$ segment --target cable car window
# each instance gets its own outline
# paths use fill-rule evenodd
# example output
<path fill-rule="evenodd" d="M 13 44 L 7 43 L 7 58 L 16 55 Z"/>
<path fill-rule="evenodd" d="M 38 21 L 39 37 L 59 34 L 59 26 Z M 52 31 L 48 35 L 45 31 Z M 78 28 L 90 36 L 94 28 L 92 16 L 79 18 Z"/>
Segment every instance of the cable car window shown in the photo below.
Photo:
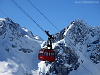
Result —
<path fill-rule="evenodd" d="M 54 57 L 54 53 L 52 53 L 52 57 Z"/>
<path fill-rule="evenodd" d="M 48 56 L 48 52 L 46 52 L 46 56 Z"/>
<path fill-rule="evenodd" d="M 39 56 L 42 56 L 44 54 L 40 53 L 39 52 Z"/>
<path fill-rule="evenodd" d="M 43 56 L 43 53 L 41 53 L 41 56 Z"/>
<path fill-rule="evenodd" d="M 51 57 L 53 57 L 53 53 L 51 53 Z"/>
<path fill-rule="evenodd" d="M 46 50 L 44 53 L 44 56 L 48 56 L 48 52 Z"/>
<path fill-rule="evenodd" d="M 51 56 L 54 57 L 55 57 L 55 53 L 51 53 Z"/>
<path fill-rule="evenodd" d="M 45 51 L 44 53 L 43 53 L 45 57 L 46 55 Z"/>

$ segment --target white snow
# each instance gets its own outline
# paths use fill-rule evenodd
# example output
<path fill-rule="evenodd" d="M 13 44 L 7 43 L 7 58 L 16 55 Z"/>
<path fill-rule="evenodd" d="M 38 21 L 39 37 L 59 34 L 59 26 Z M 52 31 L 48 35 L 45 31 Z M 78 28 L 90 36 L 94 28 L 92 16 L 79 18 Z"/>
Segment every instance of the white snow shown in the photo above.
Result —
<path fill-rule="evenodd" d="M 38 50 L 46 45 L 46 41 L 44 41 L 38 36 L 33 35 L 30 31 L 11 21 L 10 19 L 0 18 L 0 75 L 44 75 L 49 71 L 51 66 L 52 66 L 52 63 L 50 63 L 43 61 L 38 60 Z M 64 38 L 60 40 L 53 43 L 53 48 L 56 48 L 54 47 L 59 46 L 59 43 L 64 43 L 66 47 L 67 46 L 75 49 L 73 50 L 78 57 L 79 57 L 78 61 L 80 64 L 76 71 L 74 69 L 67 75 L 100 75 L 100 63 L 96 64 L 89 58 L 91 54 L 92 52 L 93 54 L 93 48 L 97 45 L 93 44 L 90 43 L 94 42 L 97 38 L 100 38 L 100 33 L 98 35 L 97 32 L 100 32 L 100 28 L 100 27 L 89 27 L 83 20 L 79 19 L 77 19 L 71 24 L 70 24 L 68 29 L 66 29 L 63 35 L 65 36 Z M 72 31 L 77 32 L 77 25 L 75 28 L 74 23 L 78 23 L 79 24 L 81 23 L 85 25 L 82 28 L 81 25 L 80 25 L 80 29 L 83 28 L 82 34 L 78 33 L 79 38 L 81 38 L 81 42 L 74 42 L 76 41 L 75 38 L 77 38 L 77 34 L 72 34 Z M 65 54 L 62 48 L 59 49 L 61 50 L 57 53 L 63 56 L 66 56 L 66 52 Z M 89 50 L 92 50 L 89 52 L 87 52 L 87 45 L 90 44 L 92 45 L 92 47 L 88 47 Z M 90 32 L 87 34 L 86 33 L 86 29 L 87 30 L 88 33 L 88 30 L 89 29 L 92 29 L 94 33 Z M 73 66 L 66 63 L 64 64 L 62 64 L 66 67 L 70 67 Z M 49 75 L 56 75 L 54 70 L 54 72 L 49 73 Z M 95 35 L 93 34 L 97 34 L 97 35 L 93 37 L 90 35 Z M 82 37 L 79 36 L 83 35 L 85 35 Z M 87 29 L 85 28 L 89 28 Z M 73 29 L 74 28 L 76 29 Z"/>
<path fill-rule="evenodd" d="M 13 61 L 9 59 L 6 60 L 8 61 L 1 61 L 0 64 L 0 75 L 15 75 L 13 73 L 17 72 L 18 70 L 19 65 Z"/>
<path fill-rule="evenodd" d="M 90 42 L 90 44 L 99 38 L 100 38 L 100 27 L 91 27 L 86 24 L 88 23 L 86 23 L 81 19 L 76 19 L 73 23 L 69 25 L 68 29 L 66 29 L 63 35 L 65 36 L 65 38 L 56 42 L 57 43 L 53 43 L 53 48 L 56 48 L 54 47 L 59 46 L 59 43 L 63 43 L 66 45 L 64 46 L 69 46 L 73 48 L 74 46 L 74 50 L 73 50 L 79 57 L 78 62 L 80 62 L 80 64 L 78 68 L 76 69 L 78 70 L 73 70 L 67 75 L 100 75 L 100 63 L 96 64 L 90 59 L 90 56 L 92 52 L 94 47 L 95 47 L 96 43 L 95 45 L 94 43 L 90 50 L 92 51 L 88 52 L 87 51 L 87 46 Z M 46 71 L 47 73 L 49 67 L 44 65 L 46 64 L 42 62 L 39 63 L 39 68 L 41 68 L 42 73 L 46 74 Z M 58 55 L 62 55 L 64 56 L 67 54 L 63 53 L 62 47 L 58 53 Z M 73 66 L 66 63 L 63 65 L 66 67 L 70 67 Z M 77 33 L 78 27 L 80 27 L 81 31 L 82 29 L 81 33 Z M 82 41 L 80 42 L 76 42 L 75 38 L 79 39 L 78 38 Z M 52 72 L 48 75 L 57 75 Z M 93 32 L 90 32 L 89 29 L 91 30 L 91 28 Z M 77 23 L 77 25 L 75 26 L 74 22 L 75 23 Z M 75 32 L 75 34 L 71 34 L 73 33 Z M 81 36 L 83 35 L 83 37 L 79 37 Z M 91 36 L 94 35 L 96 36 Z M 46 70 L 47 67 L 47 72 Z M 80 26 L 76 26 L 78 25 Z M 45 43 L 44 44 L 45 46 Z"/>
<path fill-rule="evenodd" d="M 32 33 L 28 30 L 24 28 L 19 26 L 19 25 L 15 23 L 15 24 L 11 22 L 11 21 L 4 18 L 0 18 L 0 32 L 2 32 L 2 34 L 0 34 L 1 35 L 0 38 L 0 75 L 21 75 L 32 74 L 32 70 L 36 71 L 37 69 L 38 71 L 38 63 L 40 62 L 37 57 L 38 55 L 38 51 L 41 47 L 40 44 L 44 41 L 40 38 L 36 39 L 35 37 L 39 37 L 37 36 L 34 37 Z M 10 26 L 10 25 L 12 25 L 11 29 Z M 13 29 L 15 28 L 17 27 L 17 29 Z"/>

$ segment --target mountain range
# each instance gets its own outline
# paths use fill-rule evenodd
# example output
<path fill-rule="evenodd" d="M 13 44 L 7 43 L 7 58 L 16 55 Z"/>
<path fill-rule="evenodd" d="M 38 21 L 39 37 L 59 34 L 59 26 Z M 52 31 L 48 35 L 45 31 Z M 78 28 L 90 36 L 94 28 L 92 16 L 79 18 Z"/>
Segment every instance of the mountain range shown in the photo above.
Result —
<path fill-rule="evenodd" d="M 14 23 L 11 19 L 7 18 L 0 18 L 0 75 L 100 75 L 100 26 L 90 26 L 82 19 L 76 19 L 69 24 L 68 26 L 63 29 L 58 33 L 53 34 L 54 40 L 52 41 L 53 49 L 56 53 L 56 58 L 54 62 L 47 62 L 38 60 L 38 50 L 45 46 L 46 42 L 41 37 L 34 35 L 33 34 L 33 33 L 25 28 L 20 26 L 18 23 Z"/>

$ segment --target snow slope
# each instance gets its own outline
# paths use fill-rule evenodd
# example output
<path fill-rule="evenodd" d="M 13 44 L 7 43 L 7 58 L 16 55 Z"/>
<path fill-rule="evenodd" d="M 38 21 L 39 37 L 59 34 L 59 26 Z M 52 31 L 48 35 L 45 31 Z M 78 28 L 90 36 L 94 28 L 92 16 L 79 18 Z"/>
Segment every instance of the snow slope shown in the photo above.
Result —
<path fill-rule="evenodd" d="M 65 28 L 60 31 L 60 33 L 53 34 L 54 38 L 53 45 L 54 50 L 56 53 L 56 59 L 54 62 L 50 62 L 40 61 L 37 59 L 38 50 L 42 47 L 46 45 L 44 41 L 38 36 L 33 35 L 31 31 L 27 30 L 27 29 L 22 27 L 18 24 L 13 22 L 11 19 L 7 18 L 0 18 L 0 75 L 100 75 L 100 26 L 94 27 L 89 26 L 81 19 L 77 19 L 71 22 L 68 27 Z"/>
<path fill-rule="evenodd" d="M 18 24 L 13 22 L 11 19 L 7 18 L 0 18 L 0 75 L 30 75 L 34 74 L 32 72 L 38 69 L 38 63 L 40 62 L 37 57 L 38 51 L 40 48 L 40 46 L 43 41 L 39 36 L 35 36 L 31 33 L 33 32 L 31 32 L 25 28 L 22 27 Z"/>
<path fill-rule="evenodd" d="M 72 22 L 71 23 L 68 27 L 64 28 L 60 33 L 54 34 L 55 40 L 55 42 L 53 44 L 54 49 L 56 52 L 56 61 L 51 63 L 47 63 L 42 61 L 42 62 L 38 63 L 40 64 L 42 65 L 42 64 L 45 66 L 40 66 L 39 68 L 40 72 L 40 75 L 100 75 L 100 26 L 94 27 L 96 26 L 92 27 L 87 25 L 87 23 L 83 22 L 85 21 L 81 19 L 77 19 Z"/>

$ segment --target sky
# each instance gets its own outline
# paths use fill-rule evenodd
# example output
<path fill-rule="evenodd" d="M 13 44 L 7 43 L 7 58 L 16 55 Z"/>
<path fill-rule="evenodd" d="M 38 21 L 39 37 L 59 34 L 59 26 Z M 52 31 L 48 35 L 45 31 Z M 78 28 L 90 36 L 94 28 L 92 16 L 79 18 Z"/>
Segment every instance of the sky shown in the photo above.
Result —
<path fill-rule="evenodd" d="M 30 0 L 48 19 L 60 30 L 61 30 L 69 25 L 73 20 L 78 19 L 82 19 L 90 26 L 100 26 L 100 0 Z M 47 36 L 38 26 L 23 13 L 11 0 L 0 0 L 0 10 L 3 12 L 0 12 L 0 18 L 3 18 L 8 17 L 14 21 L 15 22 L 19 24 L 20 24 L 20 26 L 24 27 L 31 31 L 32 31 L 33 35 L 37 35 L 44 39 L 45 40 L 47 40 L 48 37 Z M 33 19 L 45 30 L 49 31 L 51 35 L 52 34 L 59 33 L 59 31 L 46 20 L 27 0 L 14 0 L 18 5 L 24 9 L 24 11 L 26 11 L 32 18 Z M 6 15 L 2 14 L 5 13 Z"/>

